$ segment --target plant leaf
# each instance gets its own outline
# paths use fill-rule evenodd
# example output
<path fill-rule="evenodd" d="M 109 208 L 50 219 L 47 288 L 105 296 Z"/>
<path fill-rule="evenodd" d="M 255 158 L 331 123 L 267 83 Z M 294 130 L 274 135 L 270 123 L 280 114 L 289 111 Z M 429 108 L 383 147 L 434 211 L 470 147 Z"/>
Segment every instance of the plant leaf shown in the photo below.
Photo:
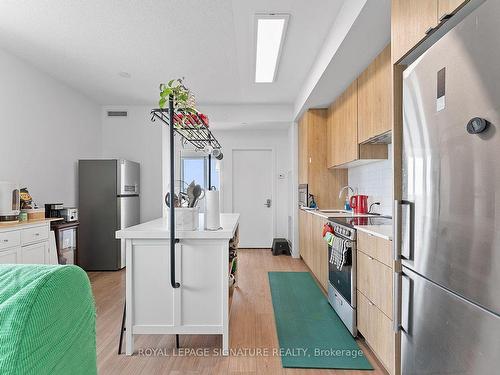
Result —
<path fill-rule="evenodd" d="M 163 98 L 168 96 L 168 95 L 172 94 L 172 89 L 168 88 L 165 88 L 160 94 L 161 97 Z"/>
<path fill-rule="evenodd" d="M 159 101 L 159 107 L 163 109 L 165 107 L 166 99 L 167 98 L 162 97 Z"/>

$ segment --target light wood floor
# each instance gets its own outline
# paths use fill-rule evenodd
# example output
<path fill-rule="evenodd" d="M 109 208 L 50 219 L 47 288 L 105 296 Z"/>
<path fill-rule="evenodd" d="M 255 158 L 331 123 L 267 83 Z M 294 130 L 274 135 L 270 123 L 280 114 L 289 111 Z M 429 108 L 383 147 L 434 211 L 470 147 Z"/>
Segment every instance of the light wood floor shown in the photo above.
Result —
<path fill-rule="evenodd" d="M 322 374 L 355 375 L 363 374 L 378 375 L 386 373 L 362 341 L 358 341 L 376 371 L 319 370 L 283 369 L 279 357 L 247 356 L 242 355 L 225 357 L 215 356 L 206 357 L 196 356 L 174 357 L 172 353 L 175 343 L 175 337 L 171 335 L 141 335 L 136 340 L 136 352 L 141 349 L 159 348 L 162 355 L 149 357 L 137 354 L 133 356 L 117 355 L 117 350 L 125 290 L 125 272 L 93 272 L 89 274 L 97 306 L 97 355 L 99 375 L 114 374 L 245 374 Z M 230 326 L 230 348 L 270 348 L 279 348 L 267 275 L 267 271 L 309 271 L 302 260 L 294 259 L 289 256 L 272 256 L 270 250 L 239 249 L 239 288 L 235 290 L 231 307 Z M 221 339 L 219 335 L 196 335 L 190 336 L 180 335 L 180 344 L 182 348 L 221 348 Z"/>

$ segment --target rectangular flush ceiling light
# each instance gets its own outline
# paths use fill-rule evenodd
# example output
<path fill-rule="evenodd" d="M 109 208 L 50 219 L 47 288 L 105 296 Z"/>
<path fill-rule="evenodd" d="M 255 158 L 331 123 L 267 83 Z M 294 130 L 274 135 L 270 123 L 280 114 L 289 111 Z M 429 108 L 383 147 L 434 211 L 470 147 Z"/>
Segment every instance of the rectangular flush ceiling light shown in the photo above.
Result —
<path fill-rule="evenodd" d="M 289 14 L 256 14 L 256 28 L 257 32 L 256 39 L 256 50 L 255 83 L 272 83 L 275 79 L 277 70 L 287 26 L 289 17 Z"/>

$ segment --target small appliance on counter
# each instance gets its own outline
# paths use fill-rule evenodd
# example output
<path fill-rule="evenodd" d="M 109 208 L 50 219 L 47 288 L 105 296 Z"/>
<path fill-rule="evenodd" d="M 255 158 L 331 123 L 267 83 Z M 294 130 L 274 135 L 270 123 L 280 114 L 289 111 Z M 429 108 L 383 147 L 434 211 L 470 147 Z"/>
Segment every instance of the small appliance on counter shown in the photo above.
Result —
<path fill-rule="evenodd" d="M 17 184 L 10 182 L 4 181 L 0 181 L 0 222 L 17 222 L 19 218 L 20 208 L 20 190 Z"/>
<path fill-rule="evenodd" d="M 64 222 L 71 222 L 78 221 L 78 209 L 73 207 L 69 208 L 63 208 L 60 212 L 61 217 L 66 221 Z"/>
<path fill-rule="evenodd" d="M 364 195 L 352 195 L 350 199 L 350 206 L 354 211 L 355 214 L 364 214 L 368 213 L 368 196 Z"/>
<path fill-rule="evenodd" d="M 308 184 L 299 184 L 298 189 L 298 201 L 299 207 L 309 207 L 309 199 Z"/>
<path fill-rule="evenodd" d="M 64 203 L 49 203 L 45 205 L 45 218 L 60 218 L 64 219 L 64 222 L 73 222 L 78 221 L 78 208 L 72 207 L 64 207 Z"/>
<path fill-rule="evenodd" d="M 45 204 L 45 217 L 48 218 L 60 218 L 61 216 L 61 211 L 63 208 L 63 203 L 47 203 L 49 204 Z"/>

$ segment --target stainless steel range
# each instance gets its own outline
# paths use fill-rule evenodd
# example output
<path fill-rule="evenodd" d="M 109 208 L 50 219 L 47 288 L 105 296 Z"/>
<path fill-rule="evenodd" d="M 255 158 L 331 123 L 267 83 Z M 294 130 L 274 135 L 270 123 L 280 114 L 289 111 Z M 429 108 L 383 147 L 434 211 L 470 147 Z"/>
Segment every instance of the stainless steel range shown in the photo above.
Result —
<path fill-rule="evenodd" d="M 356 230 L 348 226 L 337 221 L 338 218 L 329 218 L 330 224 L 334 230 L 334 239 L 333 244 L 328 246 L 329 267 L 328 274 L 329 283 L 328 288 L 328 298 L 329 302 L 354 337 L 357 335 L 356 320 Z M 340 266 L 334 263 L 335 252 L 344 256 Z"/>
<path fill-rule="evenodd" d="M 328 220 L 334 231 L 333 240 L 333 244 L 328 246 L 329 267 L 328 276 L 329 280 L 328 291 L 328 298 L 329 302 L 353 336 L 357 336 L 356 307 L 356 280 L 357 276 L 356 257 L 356 232 L 355 225 L 364 225 L 391 224 L 391 219 L 387 217 L 359 216 L 357 217 L 329 217 Z"/>

